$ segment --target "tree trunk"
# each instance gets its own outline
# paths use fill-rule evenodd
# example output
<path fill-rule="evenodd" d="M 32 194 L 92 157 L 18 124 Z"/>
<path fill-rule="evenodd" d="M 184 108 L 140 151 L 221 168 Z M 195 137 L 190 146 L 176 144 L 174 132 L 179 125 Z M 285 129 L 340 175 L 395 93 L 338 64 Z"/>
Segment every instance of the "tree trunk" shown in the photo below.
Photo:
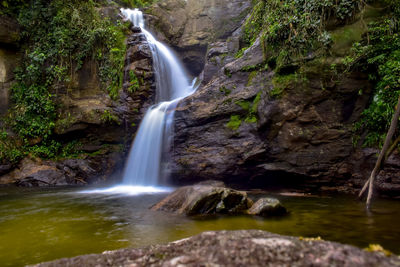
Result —
<path fill-rule="evenodd" d="M 386 152 L 390 145 L 390 143 L 394 134 L 396 130 L 400 114 L 400 95 L 398 101 L 398 102 L 395 113 L 394 113 L 389 130 L 386 137 L 384 145 L 379 155 L 378 159 L 372 172 L 369 178 L 362 189 L 359 195 L 359 197 L 363 197 L 362 196 L 368 187 L 369 191 L 368 189 L 368 195 L 366 204 L 368 210 L 370 207 L 373 191 L 374 182 L 375 178 L 384 162 L 384 158 L 386 154 Z"/>

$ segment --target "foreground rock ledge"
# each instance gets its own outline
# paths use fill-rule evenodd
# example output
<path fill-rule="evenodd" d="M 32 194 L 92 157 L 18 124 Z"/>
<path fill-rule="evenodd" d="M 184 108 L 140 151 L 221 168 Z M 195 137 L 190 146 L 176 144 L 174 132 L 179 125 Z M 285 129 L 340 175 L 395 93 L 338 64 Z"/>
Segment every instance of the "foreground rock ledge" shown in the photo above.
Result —
<path fill-rule="evenodd" d="M 387 257 L 382 254 L 367 252 L 353 246 L 325 241 L 301 240 L 295 237 L 282 236 L 259 230 L 242 230 L 235 231 L 205 232 L 199 235 L 162 245 L 157 245 L 139 249 L 125 249 L 105 252 L 101 254 L 95 254 L 63 259 L 36 265 L 35 266 L 163 266 L 341 266 L 400 266 L 400 260 L 397 256 Z"/>

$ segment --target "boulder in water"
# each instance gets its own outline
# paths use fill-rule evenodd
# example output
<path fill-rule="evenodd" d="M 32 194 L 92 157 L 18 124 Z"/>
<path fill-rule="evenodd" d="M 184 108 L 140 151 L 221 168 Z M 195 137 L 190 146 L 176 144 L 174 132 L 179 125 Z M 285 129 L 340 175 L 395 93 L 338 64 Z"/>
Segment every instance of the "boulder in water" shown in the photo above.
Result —
<path fill-rule="evenodd" d="M 160 202 L 153 206 L 151 209 L 157 211 L 163 211 L 172 212 L 180 214 L 192 215 L 207 214 L 214 214 L 219 213 L 228 214 L 243 213 L 252 205 L 252 201 L 247 196 L 246 192 L 239 191 L 219 186 L 210 185 L 206 184 L 200 184 L 192 186 L 187 186 L 179 188 Z"/>
<path fill-rule="evenodd" d="M 266 217 L 269 216 L 280 215 L 285 214 L 287 213 L 286 209 L 281 203 L 278 199 L 272 198 L 262 198 L 255 202 L 252 206 L 248 211 L 248 214 L 253 215 L 257 215 Z"/>

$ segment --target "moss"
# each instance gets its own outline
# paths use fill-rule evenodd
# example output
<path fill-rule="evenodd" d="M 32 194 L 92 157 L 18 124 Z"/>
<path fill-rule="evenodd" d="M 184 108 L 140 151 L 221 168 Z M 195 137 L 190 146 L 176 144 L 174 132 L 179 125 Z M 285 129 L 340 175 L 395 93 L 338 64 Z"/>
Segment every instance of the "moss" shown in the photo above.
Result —
<path fill-rule="evenodd" d="M 257 97 L 253 100 L 253 104 L 250 111 L 253 113 L 256 113 L 258 108 L 259 103 L 261 99 L 261 92 L 262 94 L 261 90 L 256 96 Z"/>
<path fill-rule="evenodd" d="M 114 114 L 113 114 L 108 110 L 104 110 L 104 111 L 101 117 L 101 120 L 106 123 L 115 124 L 120 125 L 120 122 L 118 117 Z"/>
<path fill-rule="evenodd" d="M 294 73 L 294 74 L 284 75 L 275 75 L 273 79 L 272 80 L 273 88 L 269 93 L 270 96 L 274 98 L 281 98 L 286 89 L 292 88 L 295 87 L 300 90 L 301 88 L 305 87 L 304 84 L 308 81 L 304 73 Z"/>
<path fill-rule="evenodd" d="M 137 91 L 144 82 L 142 77 L 137 77 L 133 71 L 131 69 L 129 72 L 130 85 L 127 90 L 129 93 L 133 93 Z"/>
<path fill-rule="evenodd" d="M 257 76 L 258 72 L 258 71 L 255 70 L 253 71 L 249 74 L 248 79 L 247 86 L 251 86 L 252 84 L 252 80 Z"/>
<path fill-rule="evenodd" d="M 251 102 L 242 100 L 243 101 L 236 101 L 235 104 L 239 105 L 242 109 L 248 112 L 249 111 L 251 106 Z"/>
<path fill-rule="evenodd" d="M 381 245 L 377 244 L 370 244 L 368 248 L 363 249 L 369 252 L 378 252 L 382 253 L 386 256 L 390 257 L 393 253 L 383 248 Z"/>
<path fill-rule="evenodd" d="M 242 100 L 240 101 L 236 101 L 235 104 L 240 106 L 243 110 L 245 114 L 243 115 L 235 115 L 231 116 L 230 122 L 226 125 L 230 128 L 234 130 L 238 129 L 243 121 L 247 123 L 257 123 L 258 119 L 257 118 L 257 111 L 259 103 L 261 99 L 261 92 L 262 94 L 261 90 L 252 101 L 248 101 Z"/>
<path fill-rule="evenodd" d="M 224 68 L 224 73 L 227 77 L 231 78 L 232 77 L 232 73 L 231 70 L 230 70 L 226 68 Z"/>
<path fill-rule="evenodd" d="M 230 104 L 234 101 L 233 100 L 232 98 L 228 98 L 224 100 L 223 103 L 224 104 Z"/>
<path fill-rule="evenodd" d="M 245 122 L 250 123 L 257 123 L 257 121 L 258 121 L 256 116 L 252 114 L 253 115 L 248 116 L 245 118 Z"/>
<path fill-rule="evenodd" d="M 269 93 L 270 96 L 274 98 L 280 98 L 282 95 L 285 89 L 289 87 L 293 82 L 295 79 L 295 75 L 293 74 L 288 75 L 280 76 L 282 75 L 276 75 L 272 80 L 273 88 Z"/>
<path fill-rule="evenodd" d="M 230 121 L 226 124 L 227 127 L 232 129 L 233 130 L 237 130 L 240 126 L 242 122 L 242 120 L 239 115 L 233 115 L 230 117 Z"/>
<path fill-rule="evenodd" d="M 76 118 L 75 118 L 68 112 L 64 117 L 57 120 L 55 124 L 55 131 L 58 132 L 62 132 L 69 128 L 71 126 L 76 122 Z"/>
<path fill-rule="evenodd" d="M 247 72 L 251 72 L 256 70 L 260 70 L 264 68 L 265 68 L 265 64 L 263 63 L 259 63 L 261 64 L 253 65 L 249 65 L 241 68 L 240 71 Z"/>
<path fill-rule="evenodd" d="M 360 41 L 362 37 L 362 34 L 366 32 L 366 28 L 364 24 L 360 21 L 356 22 L 356 23 L 339 28 L 331 32 L 333 43 L 331 51 L 336 55 L 346 55 L 350 50 L 353 44 L 354 43 Z"/>
<path fill-rule="evenodd" d="M 237 59 L 242 57 L 244 54 L 245 50 L 249 49 L 247 48 L 249 47 L 245 47 L 241 48 L 235 55 L 236 60 Z"/>
<path fill-rule="evenodd" d="M 320 236 L 316 237 L 304 237 L 300 236 L 299 239 L 299 240 L 306 241 L 323 241 L 323 240 Z"/>
<path fill-rule="evenodd" d="M 227 86 L 221 86 L 219 89 L 219 90 L 223 95 L 228 96 L 231 92 L 231 90 L 227 88 L 225 87 Z"/>

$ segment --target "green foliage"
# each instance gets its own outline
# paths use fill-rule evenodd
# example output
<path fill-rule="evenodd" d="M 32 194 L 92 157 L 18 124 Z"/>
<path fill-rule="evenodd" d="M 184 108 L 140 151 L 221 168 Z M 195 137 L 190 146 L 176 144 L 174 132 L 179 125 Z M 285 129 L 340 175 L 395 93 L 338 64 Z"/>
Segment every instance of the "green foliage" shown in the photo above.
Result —
<path fill-rule="evenodd" d="M 63 151 L 61 143 L 54 140 L 53 132 L 57 118 L 57 107 L 54 94 L 61 88 L 69 87 L 72 75 L 82 67 L 84 63 L 91 60 L 97 63 L 100 73 L 100 79 L 112 98 L 117 98 L 119 89 L 122 88 L 123 71 L 125 51 L 125 36 L 127 29 L 127 24 L 113 23 L 108 19 L 100 16 L 97 10 L 97 5 L 93 0 L 85 1 L 74 0 L 70 1 L 55 0 L 51 1 L 40 0 L 22 1 L 12 1 L 0 2 L 4 6 L 8 3 L 7 13 L 14 13 L 22 27 L 22 39 L 24 55 L 21 65 L 16 71 L 16 82 L 12 89 L 11 97 L 13 104 L 8 120 L 9 124 L 22 141 L 21 150 L 40 157 L 49 158 L 55 157 Z M 113 117 L 106 118 L 115 121 Z"/>
<path fill-rule="evenodd" d="M 242 39 L 243 47 L 236 56 L 240 57 L 245 49 L 253 44 L 257 37 L 261 36 L 265 53 L 272 51 L 279 55 L 277 60 L 279 65 L 289 64 L 292 60 L 306 56 L 311 52 L 315 52 L 320 48 L 328 49 L 332 42 L 331 37 L 325 28 L 329 21 L 336 20 L 343 22 L 351 19 L 360 9 L 363 1 L 359 0 L 291 0 L 287 1 L 273 0 L 257 0 L 250 16 L 245 23 Z"/>
<path fill-rule="evenodd" d="M 229 128 L 233 130 L 237 130 L 240 126 L 242 122 L 242 120 L 240 116 L 241 115 L 233 115 L 230 117 L 230 121 L 225 125 Z"/>
<path fill-rule="evenodd" d="M 130 82 L 130 86 L 128 88 L 128 92 L 133 93 L 137 91 L 144 82 L 143 83 L 143 78 L 139 78 L 135 75 L 133 71 L 131 70 L 129 73 Z"/>
<path fill-rule="evenodd" d="M 73 141 L 68 143 L 64 145 L 60 152 L 59 157 L 64 158 L 76 158 L 83 153 L 81 149 L 82 145 L 81 143 L 75 140 Z"/>
<path fill-rule="evenodd" d="M 258 72 L 259 71 L 256 70 L 252 71 L 249 75 L 247 85 L 247 86 L 251 86 L 252 84 L 253 79 L 257 76 Z"/>
<path fill-rule="evenodd" d="M 12 114 L 9 123 L 17 134 L 22 138 L 25 139 L 40 137 L 44 139 L 48 139 L 52 133 L 55 124 L 54 122 L 56 118 L 55 105 L 52 100 L 52 96 L 46 87 L 42 85 L 33 84 L 27 85 L 21 76 L 17 76 L 18 81 L 12 89 L 12 99 L 15 104 L 12 110 Z"/>
<path fill-rule="evenodd" d="M 10 163 L 12 164 L 17 162 L 23 157 L 23 153 L 19 148 L 17 142 L 14 137 L 9 136 L 9 135 L 6 131 L 2 130 L 0 132 L 0 164 L 6 164 Z"/>
<path fill-rule="evenodd" d="M 113 123 L 119 125 L 120 123 L 119 118 L 114 114 L 113 114 L 108 110 L 104 110 L 104 111 L 101 117 L 102 121 L 106 123 Z"/>
<path fill-rule="evenodd" d="M 227 88 L 225 87 L 227 86 L 221 86 L 219 89 L 219 90 L 223 95 L 228 96 L 231 92 L 231 90 Z"/>
<path fill-rule="evenodd" d="M 116 2 L 120 3 L 121 4 L 126 7 L 144 7 L 149 6 L 158 0 L 117 0 Z"/>
<path fill-rule="evenodd" d="M 240 106 L 243 109 L 244 113 L 243 115 L 232 115 L 229 122 L 228 121 L 227 127 L 232 129 L 233 130 L 237 130 L 240 126 L 243 121 L 247 123 L 257 123 L 257 111 L 259 103 L 261 99 L 261 92 L 259 92 L 253 100 L 252 102 L 243 100 L 241 101 L 236 101 L 235 104 Z"/>
<path fill-rule="evenodd" d="M 374 95 L 370 105 L 362 114 L 361 120 L 355 124 L 355 128 L 357 135 L 366 130 L 367 134 L 363 142 L 363 146 L 382 146 L 393 115 L 400 91 L 400 11 L 400 2 L 396 1 L 388 1 L 391 5 L 392 13 L 390 13 L 379 21 L 369 24 L 368 33 L 361 42 L 355 43 L 352 50 L 352 55 L 345 59 L 345 64 L 350 68 L 356 68 L 365 72 L 369 73 L 369 79 L 375 83 Z M 396 136 L 400 134 L 397 129 Z"/>
<path fill-rule="evenodd" d="M 281 75 L 275 75 L 273 79 L 272 80 L 273 87 L 269 94 L 272 98 L 280 98 L 283 94 L 284 92 L 287 88 L 300 80 L 299 75 L 299 74 L 295 73 L 297 74 Z"/>
<path fill-rule="evenodd" d="M 261 63 L 260 64 L 254 65 L 250 65 L 242 67 L 240 70 L 244 72 L 251 72 L 260 70 L 265 69 L 268 67 L 264 65 L 266 64 Z"/>
<path fill-rule="evenodd" d="M 45 141 L 40 143 L 40 144 L 29 147 L 27 149 L 33 156 L 43 158 L 55 158 L 59 153 L 62 147 L 61 143 L 54 140 L 47 140 Z"/>
<path fill-rule="evenodd" d="M 29 2 L 28 0 L 0 0 L 0 15 L 4 14 L 7 15 L 13 15 L 19 12 L 18 11 L 18 10 L 27 6 Z"/>
<path fill-rule="evenodd" d="M 224 69 L 224 73 L 227 77 L 231 78 L 232 77 L 232 73 L 229 69 L 225 68 Z"/>

